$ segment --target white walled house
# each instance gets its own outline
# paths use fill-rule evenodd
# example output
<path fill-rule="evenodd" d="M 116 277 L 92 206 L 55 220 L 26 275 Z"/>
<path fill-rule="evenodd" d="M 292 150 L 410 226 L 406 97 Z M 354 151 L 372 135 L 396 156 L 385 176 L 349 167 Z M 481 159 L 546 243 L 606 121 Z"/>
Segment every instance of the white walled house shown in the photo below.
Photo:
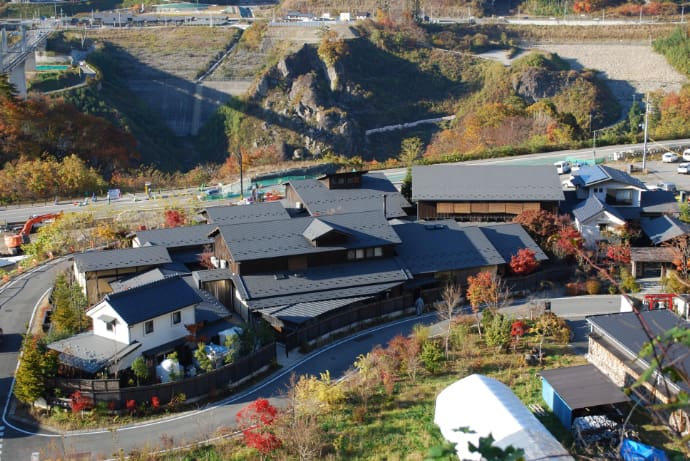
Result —
<path fill-rule="evenodd" d="M 178 277 L 172 277 L 131 289 L 110 294 L 86 313 L 93 320 L 93 334 L 125 344 L 136 342 L 142 343 L 142 353 L 149 350 L 184 337 L 189 333 L 184 325 L 195 323 L 195 305 L 201 302 L 201 298 L 185 281 Z"/>
<path fill-rule="evenodd" d="M 95 374 L 105 370 L 116 375 L 118 371 L 128 367 L 137 356 L 144 354 L 154 356 L 171 351 L 177 345 L 184 342 L 189 333 L 185 325 L 196 323 L 195 308 L 202 300 L 195 290 L 178 276 L 167 278 L 126 290 L 106 295 L 102 301 L 85 313 L 92 319 L 93 330 L 51 343 L 47 347 L 60 353 L 59 363 L 89 374 Z"/>
<path fill-rule="evenodd" d="M 626 222 L 625 218 L 618 211 L 615 207 L 608 206 L 604 203 L 596 196 L 591 196 L 581 203 L 573 209 L 573 214 L 575 218 L 574 223 L 577 229 L 581 234 L 586 242 L 586 246 L 590 248 L 595 247 L 598 241 L 606 238 L 606 233 L 617 234 L 624 230 Z"/>
<path fill-rule="evenodd" d="M 641 203 L 642 192 L 648 190 L 643 182 L 622 171 L 601 165 L 594 166 L 583 166 L 577 173 L 573 175 L 570 181 L 576 188 L 577 198 L 583 200 L 595 197 L 604 204 L 619 207 L 639 207 Z"/>

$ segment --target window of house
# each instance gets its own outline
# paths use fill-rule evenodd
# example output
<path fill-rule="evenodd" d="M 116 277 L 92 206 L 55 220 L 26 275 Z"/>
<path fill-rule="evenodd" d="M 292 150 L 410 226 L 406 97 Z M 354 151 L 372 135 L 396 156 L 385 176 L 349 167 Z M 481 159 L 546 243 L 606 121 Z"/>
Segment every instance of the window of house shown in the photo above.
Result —
<path fill-rule="evenodd" d="M 347 260 L 354 260 L 355 258 L 355 250 L 348 250 L 347 255 Z"/>
<path fill-rule="evenodd" d="M 601 224 L 598 224 L 598 228 L 600 232 L 603 232 L 607 230 L 607 224 L 603 223 L 599 223 Z"/>
<path fill-rule="evenodd" d="M 364 249 L 357 249 L 356 252 L 356 259 L 364 259 L 365 253 L 364 254 Z"/>
<path fill-rule="evenodd" d="M 144 325 L 144 332 L 145 334 L 149 334 L 153 333 L 154 329 L 154 325 L 153 320 L 149 320 L 151 321 L 146 321 Z"/>
<path fill-rule="evenodd" d="M 111 322 L 106 322 L 106 330 L 110 332 L 114 331 L 115 323 L 114 321 L 109 321 Z"/>
<path fill-rule="evenodd" d="M 181 311 L 177 311 L 172 313 L 172 321 L 173 325 L 179 324 L 181 321 Z"/>
<path fill-rule="evenodd" d="M 374 250 L 374 255 L 375 257 L 379 257 L 383 256 L 383 252 L 382 247 L 375 247 Z"/>
<path fill-rule="evenodd" d="M 374 257 L 374 248 L 367 248 L 366 251 L 366 258 L 370 258 Z"/>

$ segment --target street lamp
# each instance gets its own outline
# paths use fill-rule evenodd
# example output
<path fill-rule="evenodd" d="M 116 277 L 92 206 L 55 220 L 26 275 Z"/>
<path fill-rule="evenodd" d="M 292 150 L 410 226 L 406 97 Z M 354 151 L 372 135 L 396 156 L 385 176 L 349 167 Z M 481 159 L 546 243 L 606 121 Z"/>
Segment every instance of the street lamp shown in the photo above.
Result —
<path fill-rule="evenodd" d="M 649 103 L 649 98 L 647 93 L 645 103 L 644 133 L 643 155 L 642 166 L 643 171 L 647 170 L 646 169 L 647 144 L 648 136 L 648 125 Z"/>
<path fill-rule="evenodd" d="M 243 167 L 242 162 L 243 164 L 242 157 L 242 152 L 238 151 L 237 155 L 239 164 L 240 178 L 240 197 L 241 201 L 244 197 L 243 196 Z"/>

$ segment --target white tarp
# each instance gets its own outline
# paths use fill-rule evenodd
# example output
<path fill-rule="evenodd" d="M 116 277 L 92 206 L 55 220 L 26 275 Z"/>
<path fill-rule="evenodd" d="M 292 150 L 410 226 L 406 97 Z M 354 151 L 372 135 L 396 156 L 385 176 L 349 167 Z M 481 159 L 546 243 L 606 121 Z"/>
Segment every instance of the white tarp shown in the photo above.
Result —
<path fill-rule="evenodd" d="M 474 374 L 460 380 L 444 389 L 437 397 L 434 421 L 439 427 L 443 436 L 450 442 L 455 442 L 457 454 L 461 460 L 480 460 L 479 454 L 470 452 L 468 442 L 478 445 L 479 437 L 486 437 L 491 433 L 495 441 L 493 445 L 504 448 L 510 445 L 524 449 L 526 460 L 543 459 L 562 461 L 573 459 L 561 445 L 521 401 L 513 393 L 508 387 L 496 380 L 479 374 Z M 457 428 L 469 428 L 474 434 L 455 432 Z"/>

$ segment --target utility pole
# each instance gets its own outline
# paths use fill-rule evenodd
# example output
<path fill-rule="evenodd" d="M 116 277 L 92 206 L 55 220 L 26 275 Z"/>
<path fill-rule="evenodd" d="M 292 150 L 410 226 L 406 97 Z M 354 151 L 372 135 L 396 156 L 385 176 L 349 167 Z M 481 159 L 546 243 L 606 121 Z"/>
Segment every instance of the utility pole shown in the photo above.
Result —
<path fill-rule="evenodd" d="M 644 130 L 644 134 L 643 155 L 642 168 L 644 172 L 646 169 L 647 144 L 648 134 L 648 125 L 649 103 L 649 98 L 647 92 L 645 103 L 645 107 Z"/>
<path fill-rule="evenodd" d="M 243 169 L 242 152 L 238 150 L 238 155 L 237 153 L 239 163 L 240 177 L 240 197 L 241 201 L 244 198 L 243 193 Z"/>
<path fill-rule="evenodd" d="M 594 130 L 593 133 L 593 165 L 596 165 L 596 135 L 598 130 Z"/>

